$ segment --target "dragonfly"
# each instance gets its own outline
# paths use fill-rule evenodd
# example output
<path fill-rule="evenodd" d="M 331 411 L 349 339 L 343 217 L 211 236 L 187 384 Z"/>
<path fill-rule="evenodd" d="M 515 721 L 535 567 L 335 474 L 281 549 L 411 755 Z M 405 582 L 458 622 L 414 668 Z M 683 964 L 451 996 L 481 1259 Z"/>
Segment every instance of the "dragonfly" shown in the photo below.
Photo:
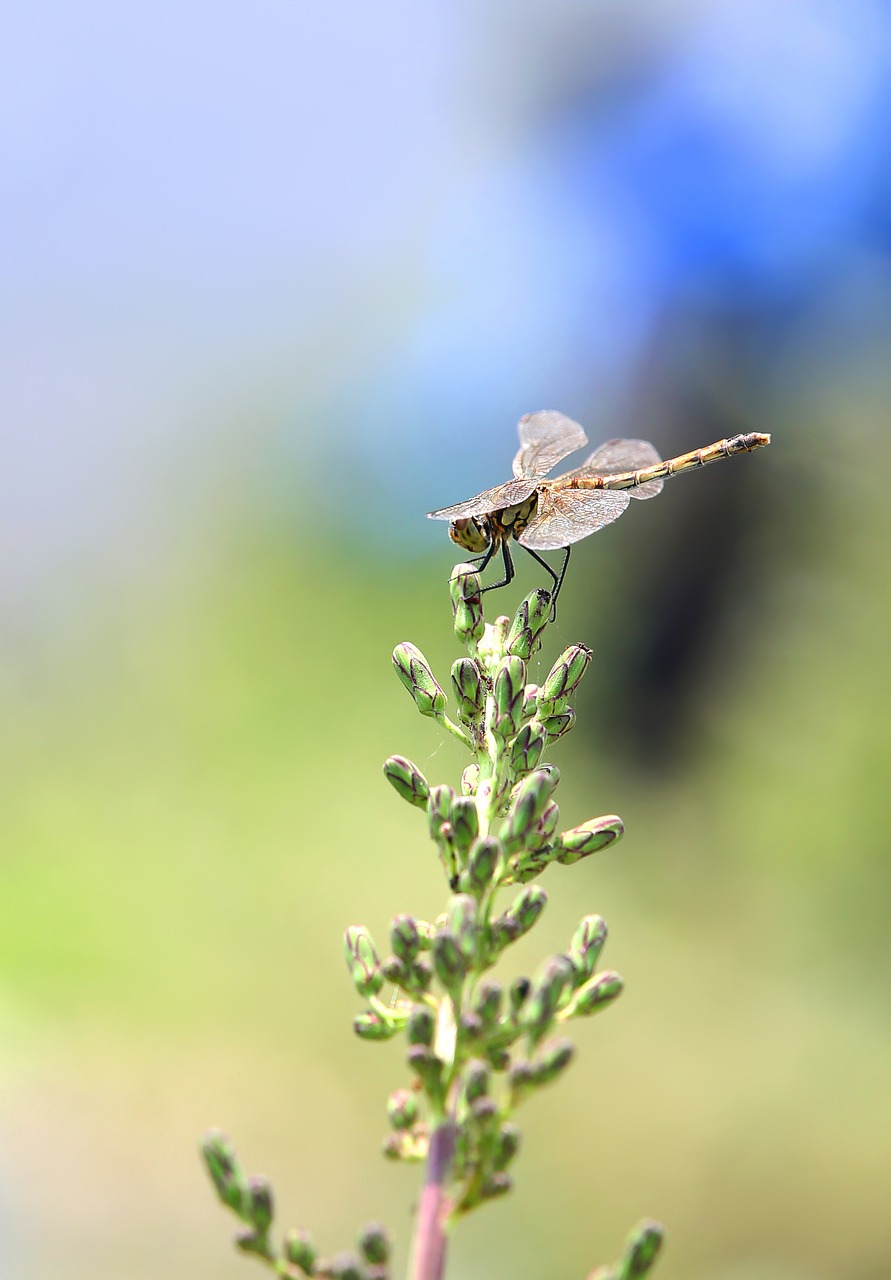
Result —
<path fill-rule="evenodd" d="M 546 410 L 524 415 L 518 423 L 520 447 L 513 461 L 513 479 L 457 504 L 429 512 L 428 518 L 450 521 L 449 536 L 461 548 L 472 553 L 472 561 L 481 573 L 501 549 L 505 576 L 481 590 L 492 590 L 510 584 L 515 572 L 509 545 L 513 540 L 546 570 L 553 583 L 551 602 L 553 609 L 565 576 L 572 545 L 617 520 L 633 499 L 648 500 L 661 492 L 665 479 L 770 444 L 771 435 L 755 432 L 740 434 L 664 461 L 651 443 L 640 439 L 612 439 L 595 450 L 582 465 L 557 477 L 547 478 L 557 464 L 589 442 L 582 426 L 558 411 Z M 563 564 L 556 571 L 538 552 L 564 550 Z"/>

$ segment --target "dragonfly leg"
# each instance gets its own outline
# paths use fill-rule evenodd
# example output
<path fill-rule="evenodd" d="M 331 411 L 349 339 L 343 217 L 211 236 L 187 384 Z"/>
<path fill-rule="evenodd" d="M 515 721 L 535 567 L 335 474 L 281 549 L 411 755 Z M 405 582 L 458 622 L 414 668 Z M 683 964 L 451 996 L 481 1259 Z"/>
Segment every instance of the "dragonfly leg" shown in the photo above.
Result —
<path fill-rule="evenodd" d="M 544 568 L 550 576 L 554 584 L 554 588 L 551 597 L 551 608 L 550 621 L 554 621 L 556 617 L 556 603 L 565 575 L 571 551 L 571 545 L 564 548 L 564 559 L 559 573 L 531 548 L 524 546 L 524 550 Z"/>
<path fill-rule="evenodd" d="M 505 570 L 505 575 L 502 580 L 482 588 L 481 593 L 502 587 L 510 584 L 513 579 L 515 573 L 515 569 L 509 549 L 508 543 L 505 539 L 501 544 Z M 485 567 L 485 563 L 490 559 L 494 548 L 490 548 L 484 563 L 479 566 L 480 571 Z"/>

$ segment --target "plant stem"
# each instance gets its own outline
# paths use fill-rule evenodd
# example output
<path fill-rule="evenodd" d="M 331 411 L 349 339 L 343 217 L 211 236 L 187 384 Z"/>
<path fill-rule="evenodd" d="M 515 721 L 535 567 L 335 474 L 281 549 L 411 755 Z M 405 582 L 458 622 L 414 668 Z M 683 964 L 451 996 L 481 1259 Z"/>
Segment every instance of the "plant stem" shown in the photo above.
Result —
<path fill-rule="evenodd" d="M 445 1119 L 433 1130 L 430 1139 L 425 1182 L 421 1194 L 410 1276 L 410 1280 L 443 1280 L 445 1273 L 446 1237 L 445 1221 L 449 1208 L 445 1193 L 454 1154 L 455 1140 L 454 1124 L 451 1119 Z"/>

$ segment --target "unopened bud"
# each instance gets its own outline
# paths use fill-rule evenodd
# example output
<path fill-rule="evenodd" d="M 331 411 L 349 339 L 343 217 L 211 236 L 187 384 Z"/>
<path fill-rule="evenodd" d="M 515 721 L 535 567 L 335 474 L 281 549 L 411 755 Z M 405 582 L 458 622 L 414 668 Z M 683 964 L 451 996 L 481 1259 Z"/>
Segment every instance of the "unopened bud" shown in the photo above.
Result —
<path fill-rule="evenodd" d="M 428 1047 L 421 1045 L 413 1045 L 409 1050 L 407 1056 L 407 1062 L 411 1071 L 418 1076 L 428 1093 L 434 1095 L 438 1093 L 441 1088 L 443 1069 L 443 1063 Z"/>
<path fill-rule="evenodd" d="M 571 942 L 568 954 L 576 970 L 577 981 L 584 981 L 593 974 L 607 936 L 607 926 L 605 920 L 597 915 L 590 915 L 583 918 L 576 929 Z"/>
<path fill-rule="evenodd" d="M 541 722 L 534 719 L 522 727 L 512 743 L 510 750 L 510 761 L 513 772 L 517 775 L 525 774 L 536 768 L 540 762 L 548 740 L 547 732 Z"/>
<path fill-rule="evenodd" d="M 555 843 L 558 849 L 557 858 L 562 865 L 570 865 L 608 846 L 620 838 L 625 830 L 621 818 L 615 815 L 609 815 L 604 817 L 596 818 L 560 834 Z"/>
<path fill-rule="evenodd" d="M 313 1274 L 317 1255 L 317 1251 L 313 1243 L 310 1233 L 303 1229 L 290 1229 L 284 1237 L 284 1253 L 286 1261 L 302 1270 L 308 1276 Z"/>
<path fill-rule="evenodd" d="M 253 1176 L 249 1180 L 244 1207 L 245 1215 L 256 1231 L 262 1233 L 267 1231 L 272 1222 L 274 1214 L 274 1205 L 272 1189 L 268 1180 L 262 1176 Z"/>
<path fill-rule="evenodd" d="M 410 803 L 421 808 L 425 808 L 429 792 L 429 786 L 423 775 L 411 761 L 402 756 L 393 756 L 386 761 L 383 768 L 385 776 L 397 792 Z"/>
<path fill-rule="evenodd" d="M 502 1125 L 499 1132 L 498 1139 L 493 1154 L 493 1165 L 496 1170 L 504 1170 L 517 1153 L 519 1149 L 521 1138 L 520 1130 L 515 1124 L 508 1122 Z"/>
<path fill-rule="evenodd" d="M 503 988 L 497 981 L 487 980 L 478 989 L 475 1011 L 479 1017 L 484 1028 L 490 1028 L 496 1023 L 500 1014 L 503 997 Z"/>
<path fill-rule="evenodd" d="M 469 1104 L 489 1093 L 489 1071 L 487 1065 L 479 1059 L 471 1059 L 465 1066 L 462 1079 L 463 1087 L 466 1099 Z"/>
<path fill-rule="evenodd" d="M 533 1045 L 538 1043 L 550 1029 L 565 993 L 571 986 L 575 968 L 567 956 L 558 954 L 547 961 L 533 985 L 532 991 L 522 1010 L 521 1023 Z"/>
<path fill-rule="evenodd" d="M 499 664 L 493 686 L 493 699 L 494 707 L 491 724 L 492 732 L 502 739 L 507 740 L 513 737 L 521 727 L 524 700 L 524 685 L 526 673 L 525 663 L 519 657 L 507 657 Z"/>
<path fill-rule="evenodd" d="M 541 720 L 548 735 L 548 743 L 553 742 L 571 730 L 576 721 L 576 714 L 570 707 L 564 711 Z"/>
<path fill-rule="evenodd" d="M 218 1196 L 224 1205 L 239 1213 L 247 1193 L 248 1185 L 237 1159 L 234 1147 L 226 1134 L 219 1130 L 211 1130 L 202 1139 L 201 1150 L 207 1169 Z"/>
<path fill-rule="evenodd" d="M 416 1094 L 407 1089 L 397 1089 L 389 1098 L 387 1104 L 387 1114 L 390 1125 L 396 1130 L 402 1130 L 409 1129 L 416 1122 L 418 1114 L 418 1103 Z"/>
<path fill-rule="evenodd" d="M 478 898 L 490 888 L 501 861 L 502 851 L 500 843 L 492 838 L 483 838 L 475 841 L 470 850 L 465 871 L 462 877 L 462 887 L 469 893 Z"/>
<path fill-rule="evenodd" d="M 391 1240 L 385 1228 L 380 1223 L 368 1223 L 361 1229 L 359 1240 L 359 1249 L 366 1262 L 374 1266 L 382 1265 L 388 1261 L 391 1251 Z"/>
<path fill-rule="evenodd" d="M 401 914 L 394 918 L 391 928 L 391 941 L 394 953 L 403 963 L 410 965 L 414 960 L 421 947 L 421 941 L 417 923 L 410 915 Z"/>
<path fill-rule="evenodd" d="M 461 782 L 461 790 L 463 795 L 474 795 L 479 784 L 480 776 L 480 771 L 479 767 L 475 762 L 466 767 L 462 773 Z"/>
<path fill-rule="evenodd" d="M 435 1033 L 435 1016 L 433 1010 L 427 1005 L 418 1004 L 412 1007 L 407 1026 L 407 1039 L 410 1044 L 424 1045 L 428 1047 L 432 1045 Z"/>
<path fill-rule="evenodd" d="M 591 978 L 577 990 L 567 1009 L 567 1016 L 588 1016 L 606 1007 L 617 999 L 624 987 L 624 981 L 618 973 L 606 970 Z"/>
<path fill-rule="evenodd" d="M 466 855 L 479 834 L 479 814 L 473 798 L 468 796 L 455 796 L 452 800 L 450 808 L 449 820 L 451 825 L 451 837 L 459 854 Z"/>
<path fill-rule="evenodd" d="M 433 946 L 434 965 L 437 976 L 447 991 L 454 996 L 459 990 L 467 969 L 466 962 L 455 936 L 447 929 L 438 933 Z"/>
<path fill-rule="evenodd" d="M 549 619 L 551 602 L 550 593 L 540 589 L 532 593 L 523 600 L 514 618 L 507 636 L 506 645 L 507 653 L 528 661 L 538 646 L 539 637 Z"/>
<path fill-rule="evenodd" d="M 383 1041 L 392 1038 L 397 1032 L 398 1028 L 395 1024 L 385 1020 L 371 1009 L 357 1015 L 353 1021 L 353 1027 L 356 1034 L 362 1039 L 372 1041 Z"/>
<path fill-rule="evenodd" d="M 393 663 L 400 680 L 408 690 L 420 712 L 427 716 L 437 716 L 442 714 L 446 705 L 446 695 L 436 680 L 423 654 L 412 643 L 404 642 L 396 646 L 393 653 Z"/>
<path fill-rule="evenodd" d="M 507 853 L 515 853 L 522 849 L 542 816 L 556 786 L 556 780 L 549 770 L 536 769 L 525 777 L 517 787 L 510 809 L 501 827 L 500 836 Z"/>
<path fill-rule="evenodd" d="M 384 977 L 380 970 L 380 962 L 370 934 L 363 926 L 351 926 L 345 933 L 345 953 L 347 964 L 358 993 L 365 999 L 378 993 L 383 985 Z"/>
<path fill-rule="evenodd" d="M 454 614 L 454 624 L 456 636 L 462 644 L 468 645 L 475 644 L 483 636 L 484 624 L 479 575 L 471 565 L 459 564 L 453 569 L 449 584 Z"/>
<path fill-rule="evenodd" d="M 619 1269 L 620 1280 L 641 1280 L 651 1269 L 664 1240 L 664 1230 L 660 1223 L 650 1220 L 645 1220 L 636 1226 L 629 1235 Z"/>
<path fill-rule="evenodd" d="M 591 660 L 592 652 L 586 645 L 574 644 L 566 649 L 551 669 L 541 689 L 539 700 L 540 712 L 543 719 L 557 711 L 564 709 L 562 704 L 572 695 L 578 686 Z"/>
<path fill-rule="evenodd" d="M 457 894 L 450 899 L 448 913 L 449 932 L 454 937 L 465 963 L 465 968 L 471 965 L 476 955 L 479 933 L 477 902 L 470 894 Z"/>
<path fill-rule="evenodd" d="M 575 1054 L 575 1047 L 569 1039 L 562 1039 L 545 1046 L 541 1052 L 534 1066 L 534 1079 L 536 1084 L 545 1084 L 554 1081 L 568 1066 Z"/>
<path fill-rule="evenodd" d="M 454 662 L 451 671 L 452 686 L 455 698 L 458 718 L 463 724 L 477 724 L 484 713 L 486 695 L 485 688 L 477 663 L 467 657 Z"/>

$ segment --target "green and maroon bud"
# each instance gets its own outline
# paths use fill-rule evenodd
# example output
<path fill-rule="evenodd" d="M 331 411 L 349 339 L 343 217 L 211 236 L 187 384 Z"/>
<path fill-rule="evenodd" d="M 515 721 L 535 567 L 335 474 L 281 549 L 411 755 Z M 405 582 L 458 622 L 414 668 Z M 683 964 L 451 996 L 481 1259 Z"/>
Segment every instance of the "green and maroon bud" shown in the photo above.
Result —
<path fill-rule="evenodd" d="M 421 941 L 417 923 L 410 915 L 401 914 L 394 918 L 391 928 L 391 941 L 394 953 L 406 965 L 411 965 L 421 948 Z"/>
<path fill-rule="evenodd" d="M 480 931 L 478 921 L 478 904 L 470 894 L 456 894 L 450 899 L 448 913 L 448 931 L 455 938 L 465 963 L 465 969 L 473 963 L 477 950 Z"/>
<path fill-rule="evenodd" d="M 384 981 L 384 976 L 381 971 L 379 959 L 369 931 L 361 926 L 351 926 L 346 931 L 344 940 L 346 961 L 358 993 L 366 999 L 379 993 Z"/>
<path fill-rule="evenodd" d="M 505 648 L 507 653 L 528 661 L 537 648 L 540 635 L 549 619 L 551 602 L 549 593 L 540 589 L 532 593 L 523 600 L 514 618 L 507 636 Z"/>
<path fill-rule="evenodd" d="M 385 1228 L 379 1223 L 369 1223 L 362 1228 L 359 1238 L 359 1249 L 365 1261 L 373 1266 L 380 1266 L 386 1263 L 390 1257 L 392 1245 L 389 1235 Z"/>
<path fill-rule="evenodd" d="M 456 937 L 447 929 L 438 933 L 434 942 L 433 955 L 436 975 L 454 1000 L 458 998 L 463 980 L 467 971 L 467 964 Z"/>
<path fill-rule="evenodd" d="M 481 984 L 478 990 L 475 1011 L 480 1019 L 483 1027 L 489 1029 L 495 1025 L 500 1015 L 503 999 L 503 988 L 499 982 L 492 980 L 487 980 Z"/>
<path fill-rule="evenodd" d="M 525 777 L 516 788 L 509 811 L 501 826 L 500 836 L 507 854 L 519 852 L 524 847 L 542 816 L 556 786 L 557 781 L 549 769 L 536 769 Z"/>
<path fill-rule="evenodd" d="M 582 919 L 576 929 L 571 942 L 568 954 L 576 970 L 576 983 L 583 982 L 593 974 L 607 936 L 607 926 L 605 920 L 597 915 L 588 915 Z"/>
<path fill-rule="evenodd" d="M 521 976 L 515 979 L 512 983 L 509 992 L 509 1000 L 512 1016 L 516 1018 L 532 990 L 532 984 L 529 978 Z"/>
<path fill-rule="evenodd" d="M 355 1033 L 361 1038 L 370 1041 L 385 1041 L 396 1035 L 399 1028 L 397 1024 L 383 1018 L 371 1009 L 357 1015 L 352 1022 Z"/>
<path fill-rule="evenodd" d="M 572 963 L 566 955 L 553 956 L 546 962 L 533 984 L 531 993 L 523 1008 L 520 1021 L 532 1045 L 538 1044 L 551 1028 L 564 996 L 570 991 L 575 971 Z"/>
<path fill-rule="evenodd" d="M 576 721 L 576 714 L 570 707 L 561 712 L 542 719 L 543 725 L 548 735 L 548 742 L 551 743 L 564 735 L 571 730 Z"/>
<path fill-rule="evenodd" d="M 399 678 L 411 695 L 418 709 L 423 715 L 436 717 L 443 714 L 446 704 L 446 695 L 436 680 L 426 659 L 417 647 L 407 641 L 396 646 L 393 653 L 393 663 Z"/>
<path fill-rule="evenodd" d="M 510 1192 L 513 1186 L 513 1181 L 506 1172 L 493 1172 L 486 1180 L 482 1189 L 480 1198 L 488 1200 L 498 1198 Z"/>
<path fill-rule="evenodd" d="M 540 721 L 533 719 L 522 727 L 512 743 L 510 750 L 510 763 L 515 776 L 527 774 L 539 765 L 548 740 L 547 732 Z"/>
<path fill-rule="evenodd" d="M 528 1095 L 535 1085 L 534 1069 L 530 1063 L 521 1060 L 511 1066 L 507 1076 L 512 1105 L 514 1105 Z"/>
<path fill-rule="evenodd" d="M 586 645 L 574 644 L 566 649 L 551 669 L 540 691 L 539 701 L 541 717 L 544 719 L 558 711 L 563 711 L 565 703 L 577 688 L 591 660 L 592 652 Z"/>
<path fill-rule="evenodd" d="M 480 777 L 480 772 L 479 765 L 472 763 L 466 767 L 462 773 L 461 780 L 461 790 L 464 795 L 474 795 L 479 785 Z"/>
<path fill-rule="evenodd" d="M 483 1027 L 481 1020 L 475 1012 L 471 1011 L 463 1011 L 459 1020 L 459 1025 L 466 1040 L 477 1040 L 482 1035 Z"/>
<path fill-rule="evenodd" d="M 411 1128 L 417 1120 L 419 1108 L 416 1094 L 410 1090 L 402 1088 L 393 1092 L 387 1102 L 387 1112 L 388 1120 L 392 1128 L 398 1131 Z"/>
<path fill-rule="evenodd" d="M 488 1045 L 485 1050 L 485 1055 L 487 1060 L 494 1070 L 501 1072 L 505 1071 L 509 1068 L 511 1060 L 509 1051 L 506 1047 L 498 1045 Z"/>
<path fill-rule="evenodd" d="M 500 661 L 493 684 L 493 712 L 490 726 L 493 733 L 502 740 L 508 740 L 517 734 L 522 724 L 526 670 L 525 663 L 518 657 L 510 656 Z"/>
<path fill-rule="evenodd" d="M 383 766 L 385 776 L 400 796 L 417 807 L 425 808 L 429 792 L 429 786 L 423 775 L 411 761 L 401 756 L 391 756 Z"/>
<path fill-rule="evenodd" d="M 578 989 L 566 1010 L 566 1017 L 588 1016 L 606 1007 L 617 999 L 624 987 L 623 979 L 618 973 L 606 970 L 591 978 Z"/>
<path fill-rule="evenodd" d="M 513 901 L 504 914 L 507 919 L 515 921 L 518 927 L 517 937 L 524 935 L 533 927 L 540 917 L 548 901 L 548 896 L 545 890 L 539 886 L 528 886 L 523 888 Z"/>
<path fill-rule="evenodd" d="M 287 1231 L 284 1240 L 284 1253 L 286 1261 L 292 1265 L 297 1267 L 308 1276 L 313 1275 L 317 1256 L 317 1252 L 309 1232 L 304 1229 L 292 1229 Z"/>
<path fill-rule="evenodd" d="M 451 827 L 451 838 L 458 852 L 463 856 L 467 854 L 479 833 L 479 815 L 474 798 L 467 796 L 455 796 L 451 803 L 449 820 Z"/>
<path fill-rule="evenodd" d="M 555 1080 L 565 1071 L 575 1054 L 575 1046 L 569 1039 L 561 1039 L 544 1046 L 533 1067 L 535 1084 L 540 1085 L 549 1083 Z"/>
<path fill-rule="evenodd" d="M 412 1045 L 409 1050 L 407 1056 L 407 1062 L 410 1069 L 421 1081 L 429 1096 L 437 1096 L 441 1091 L 442 1085 L 443 1063 L 433 1052 L 429 1047 L 422 1045 Z"/>
<path fill-rule="evenodd" d="M 409 971 L 405 964 L 396 956 L 392 955 L 385 958 L 381 964 L 380 973 L 387 982 L 398 986 L 405 987 L 409 981 Z"/>
<path fill-rule="evenodd" d="M 500 842 L 490 837 L 476 840 L 470 850 L 465 871 L 462 876 L 462 887 L 476 898 L 480 898 L 491 886 L 501 863 L 502 853 Z"/>
<path fill-rule="evenodd" d="M 435 1013 L 428 1005 L 417 1004 L 412 1007 L 407 1024 L 407 1038 L 409 1043 L 415 1045 L 432 1046 L 435 1034 Z"/>
<path fill-rule="evenodd" d="M 479 574 L 470 564 L 459 564 L 452 570 L 449 585 L 454 615 L 454 624 L 456 636 L 461 643 L 471 647 L 483 637 L 484 623 Z"/>
<path fill-rule="evenodd" d="M 496 1171 L 503 1171 L 516 1155 L 520 1147 L 521 1135 L 519 1128 L 510 1121 L 502 1125 L 499 1131 L 498 1138 L 493 1151 L 493 1165 Z"/>
<path fill-rule="evenodd" d="M 443 826 L 450 822 L 451 809 L 455 794 L 452 788 L 446 785 L 437 785 L 430 788 L 427 805 L 428 824 L 431 836 L 437 841 L 441 838 Z"/>
<path fill-rule="evenodd" d="M 609 815 L 604 817 L 596 818 L 560 834 L 555 843 L 558 850 L 557 859 L 563 865 L 570 865 L 605 848 L 619 839 L 624 831 L 624 824 L 617 815 Z"/>
<path fill-rule="evenodd" d="M 244 1215 L 258 1233 L 265 1233 L 269 1228 L 272 1222 L 274 1214 L 274 1204 L 272 1188 L 267 1178 L 257 1175 L 249 1179 L 244 1205 Z"/>
<path fill-rule="evenodd" d="M 540 688 L 535 684 L 527 684 L 524 691 L 523 720 L 530 720 L 537 717 L 538 709 L 538 699 L 540 695 Z"/>
<path fill-rule="evenodd" d="M 470 1059 L 464 1069 L 462 1077 L 463 1090 L 467 1101 L 469 1104 L 489 1093 L 489 1070 L 486 1063 L 478 1059 Z"/>
<path fill-rule="evenodd" d="M 350 1251 L 344 1251 L 329 1259 L 317 1260 L 315 1274 L 325 1280 L 364 1280 L 364 1269 L 361 1264 L 358 1255 Z"/>
<path fill-rule="evenodd" d="M 660 1223 L 650 1220 L 645 1220 L 636 1226 L 630 1234 L 626 1242 L 626 1247 L 618 1271 L 618 1280 L 641 1280 L 651 1269 L 661 1248 L 664 1238 L 664 1230 Z"/>
<path fill-rule="evenodd" d="M 528 837 L 526 843 L 527 849 L 534 853 L 544 849 L 552 844 L 560 819 L 560 813 L 558 805 L 554 801 L 550 801 L 543 812 L 541 817 Z"/>
<path fill-rule="evenodd" d="M 239 1165 L 233 1145 L 225 1133 L 215 1129 L 207 1132 L 202 1140 L 201 1149 L 205 1164 L 218 1196 L 222 1203 L 240 1214 L 248 1193 L 248 1183 Z"/>
<path fill-rule="evenodd" d="M 463 724 L 472 725 L 479 723 L 485 709 L 486 691 L 477 663 L 467 657 L 454 662 L 451 671 L 451 680 L 457 708 L 457 717 Z"/>

